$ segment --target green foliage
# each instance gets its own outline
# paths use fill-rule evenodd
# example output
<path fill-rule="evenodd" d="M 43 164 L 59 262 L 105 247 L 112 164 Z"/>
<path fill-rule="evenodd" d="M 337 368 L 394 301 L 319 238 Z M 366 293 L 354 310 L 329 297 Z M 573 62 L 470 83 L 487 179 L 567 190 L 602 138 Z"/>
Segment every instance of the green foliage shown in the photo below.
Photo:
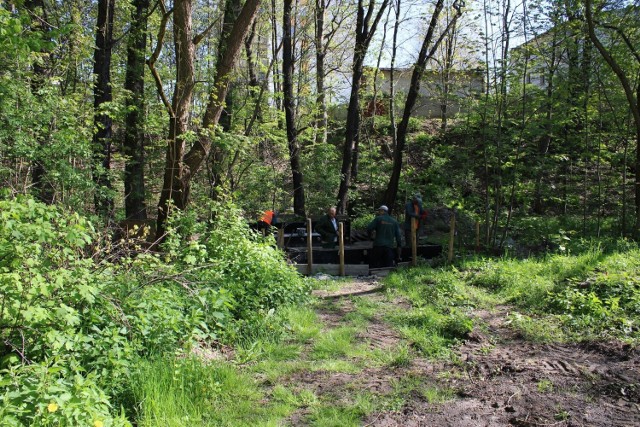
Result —
<path fill-rule="evenodd" d="M 116 416 L 112 415 L 115 411 L 103 389 L 96 384 L 96 374 L 83 375 L 71 369 L 64 360 L 59 360 L 26 365 L 16 364 L 2 371 L 0 399 L 0 419 L 3 426 L 96 426 L 131 426 L 123 415 Z"/>
<path fill-rule="evenodd" d="M 608 245 L 611 249 L 607 254 L 592 246 L 581 254 L 569 256 L 565 255 L 547 256 L 543 259 L 513 260 L 507 259 L 469 263 L 468 283 L 490 290 L 511 303 L 542 317 L 535 320 L 525 314 L 514 316 L 511 321 L 524 335 L 540 341 L 559 339 L 564 331 L 580 339 L 604 336 L 612 336 L 622 339 L 634 340 L 639 338 L 638 317 L 640 305 L 640 264 L 638 260 L 640 253 L 637 248 L 623 241 L 616 245 Z M 563 326 L 563 332 L 551 326 L 559 320 Z"/>
<path fill-rule="evenodd" d="M 231 365 L 217 362 L 205 364 L 199 360 L 191 358 L 183 359 L 160 358 L 139 361 L 133 377 L 133 388 L 136 400 L 139 404 L 139 410 L 136 417 L 137 425 L 153 427 L 161 425 L 178 427 L 186 425 L 211 426 L 230 425 L 260 425 L 271 418 L 284 415 L 275 411 L 270 411 L 272 408 L 261 405 L 262 393 L 251 378 Z"/>
<path fill-rule="evenodd" d="M 0 399 L 2 419 L 11 425 L 90 425 L 93 419 L 108 425 L 126 425 L 124 418 L 114 416 L 118 402 L 131 409 L 131 378 L 134 360 L 152 355 L 185 351 L 196 341 L 209 341 L 224 338 L 237 340 L 261 336 L 273 337 L 283 333 L 286 317 L 275 314 L 278 308 L 305 299 L 309 287 L 284 260 L 273 244 L 252 233 L 230 205 L 215 212 L 215 220 L 200 224 L 191 216 L 177 216 L 172 221 L 164 255 L 140 255 L 134 258 L 114 256 L 117 265 L 98 258 L 116 249 L 108 240 L 100 240 L 91 223 L 79 215 L 41 204 L 30 199 L 0 200 L 0 330 L 2 342 L 0 366 L 4 380 Z M 51 402 L 58 406 L 56 410 L 43 411 Z M 203 231 L 200 238 L 192 239 L 193 230 Z"/>
<path fill-rule="evenodd" d="M 237 209 L 233 205 L 226 203 L 213 203 L 210 208 L 210 221 L 197 221 L 194 213 L 174 216 L 173 221 L 174 230 L 169 236 L 164 247 L 170 257 L 174 260 L 176 268 L 183 269 L 198 287 L 212 288 L 228 296 L 226 304 L 234 320 L 233 330 L 228 324 L 225 333 L 232 339 L 242 336 L 259 336 L 262 328 L 273 328 L 276 321 L 272 314 L 278 307 L 303 301 L 309 293 L 309 284 L 302 279 L 294 268 L 286 263 L 282 252 L 276 248 L 275 243 L 271 238 L 264 238 L 250 230 Z"/>

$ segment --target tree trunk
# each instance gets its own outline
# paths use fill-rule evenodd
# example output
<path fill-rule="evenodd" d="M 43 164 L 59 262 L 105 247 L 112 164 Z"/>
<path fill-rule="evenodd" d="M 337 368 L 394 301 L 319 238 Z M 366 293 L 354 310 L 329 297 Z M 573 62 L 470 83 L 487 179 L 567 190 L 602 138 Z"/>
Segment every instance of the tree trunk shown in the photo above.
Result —
<path fill-rule="evenodd" d="M 454 2 L 454 7 L 456 7 L 456 13 L 445 29 L 434 42 L 434 36 L 436 27 L 439 17 L 444 5 L 444 0 L 438 0 L 435 6 L 427 32 L 424 39 L 416 62 L 414 65 L 411 81 L 404 107 L 403 116 L 398 126 L 397 135 L 397 142 L 394 153 L 392 174 L 389 181 L 385 194 L 384 199 L 385 204 L 390 207 L 394 206 L 396 200 L 402 166 L 403 156 L 403 151 L 406 143 L 408 126 L 410 118 L 418 96 L 420 87 L 420 82 L 424 73 L 427 62 L 433 55 L 447 33 L 457 20 L 461 13 L 461 9 Z"/>
<path fill-rule="evenodd" d="M 345 138 L 342 161 L 340 185 L 337 198 L 337 210 L 339 214 L 345 214 L 348 200 L 348 191 L 351 181 L 351 175 L 354 150 L 356 146 L 356 142 L 359 137 L 360 117 L 359 94 L 363 72 L 364 61 L 373 35 L 382 16 L 388 4 L 388 0 L 383 0 L 373 22 L 370 24 L 375 7 L 375 0 L 370 0 L 366 13 L 362 0 L 358 0 L 358 5 L 354 54 L 352 69 L 352 83 L 346 123 Z"/>
<path fill-rule="evenodd" d="M 640 237 L 640 85 L 637 85 L 635 94 L 629 77 L 621 66 L 609 52 L 602 43 L 595 32 L 595 22 L 593 17 L 591 0 L 585 0 L 586 19 L 588 27 L 588 36 L 605 61 L 616 75 L 624 91 L 626 97 L 635 123 L 636 139 L 635 187 L 635 209 L 636 217 L 633 234 L 636 239 Z M 626 46 L 630 51 L 636 62 L 640 65 L 640 56 L 635 47 L 619 28 L 610 28 L 616 31 L 623 37 Z"/>
<path fill-rule="evenodd" d="M 285 113 L 287 140 L 292 174 L 294 214 L 305 216 L 304 201 L 303 177 L 300 165 L 300 150 L 297 136 L 295 106 L 293 91 L 294 57 L 292 34 L 292 0 L 284 0 L 283 14 L 283 102 Z"/>
<path fill-rule="evenodd" d="M 256 15 L 260 0 L 247 0 L 229 34 L 222 58 L 216 66 L 215 82 L 210 93 L 203 121 L 203 128 L 207 131 L 200 134 L 189 152 L 185 154 L 185 142 L 182 136 L 187 129 L 194 82 L 193 64 L 196 44 L 201 38 L 200 36 L 193 38 L 191 27 L 192 0 L 179 0 L 174 3 L 174 35 L 177 64 L 176 82 L 171 110 L 169 142 L 167 153 L 163 186 L 158 205 L 158 215 L 156 235 L 159 240 L 163 238 L 171 204 L 182 210 L 187 206 L 191 180 L 210 152 L 212 143 L 209 134 L 219 122 L 228 88 L 229 78 L 246 36 Z"/>
<path fill-rule="evenodd" d="M 276 7 L 276 0 L 271 0 L 271 14 L 272 28 L 271 39 L 272 57 L 275 61 L 273 77 L 273 85 L 274 95 L 282 92 L 281 84 L 279 72 L 278 55 L 278 35 L 277 31 L 278 25 L 277 26 Z M 277 111 L 281 111 L 283 107 L 282 104 L 282 100 L 279 96 L 275 96 L 275 103 Z"/>
<path fill-rule="evenodd" d="M 453 67 L 454 53 L 457 35 L 456 30 L 456 24 L 454 23 L 446 37 L 445 44 L 445 54 L 442 81 L 443 89 L 440 108 L 441 118 L 441 131 L 446 131 L 448 123 L 448 117 L 449 113 L 448 108 L 450 99 L 451 85 L 451 76 Z"/>
<path fill-rule="evenodd" d="M 390 95 L 389 104 L 389 110 L 390 122 L 392 130 L 392 150 L 395 151 L 397 144 L 397 128 L 395 106 L 395 64 L 397 53 L 397 40 L 400 22 L 401 0 L 396 0 L 394 31 L 393 33 L 392 52 L 390 66 L 390 72 L 389 91 Z"/>
<path fill-rule="evenodd" d="M 223 18 L 223 25 L 218 48 L 217 61 L 220 62 L 224 55 L 228 38 L 235 22 L 239 14 L 242 5 L 241 0 L 226 0 Z M 222 111 L 219 123 L 223 131 L 227 132 L 231 130 L 233 114 L 233 87 L 230 86 L 225 97 L 224 107 Z M 220 181 L 216 181 L 216 185 L 220 185 Z"/>
<path fill-rule="evenodd" d="M 37 138 L 38 151 L 32 165 L 32 178 L 33 190 L 38 200 L 46 204 L 53 204 L 55 196 L 55 190 L 52 184 L 47 177 L 47 172 L 44 158 L 44 149 L 47 144 L 47 137 L 38 133 Z M 43 0 L 29 0 L 24 3 L 33 18 L 30 26 L 32 31 L 41 33 L 44 40 L 49 40 L 49 32 L 51 31 Z M 50 62 L 48 50 L 44 48 L 39 51 L 42 55 L 42 60 L 33 63 L 33 77 L 31 81 L 31 91 L 36 97 L 41 98 L 40 91 L 46 83 L 50 73 Z"/>
<path fill-rule="evenodd" d="M 144 157 L 144 76 L 146 41 L 147 17 L 150 0 L 134 0 L 132 5 L 136 8 L 132 12 L 132 21 L 127 50 L 127 64 L 124 88 L 129 92 L 126 104 L 125 132 L 123 149 L 126 157 L 124 181 L 125 212 L 127 219 L 147 220 L 147 209 L 145 200 Z"/>
<path fill-rule="evenodd" d="M 112 126 L 112 119 L 108 113 L 101 111 L 105 104 L 112 101 L 112 92 L 110 75 L 113 40 L 113 26 L 115 6 L 115 0 L 99 0 L 98 5 L 98 15 L 96 33 L 96 47 L 94 51 L 94 132 L 92 141 L 94 153 L 93 178 L 96 185 L 95 205 L 96 213 L 106 220 L 113 215 L 114 201 L 111 193 L 112 187 L 109 174 L 111 162 L 111 152 L 113 131 Z"/>
<path fill-rule="evenodd" d="M 327 5 L 326 0 L 315 0 L 315 42 L 316 64 L 316 107 L 317 111 L 315 121 L 315 143 L 319 143 L 326 144 L 328 136 L 328 119 L 325 88 L 325 59 L 326 53 L 323 41 L 324 34 L 325 18 Z"/>
<path fill-rule="evenodd" d="M 185 149 L 185 143 L 183 136 L 188 129 L 188 121 L 194 84 L 194 60 L 195 46 L 192 41 L 192 12 L 193 0 L 176 0 L 174 4 L 173 17 L 173 26 L 174 46 L 176 61 L 176 70 L 175 85 L 171 105 L 171 112 L 163 185 L 158 206 L 157 227 L 157 239 L 163 239 L 165 230 L 165 223 L 172 207 L 182 210 L 186 207 L 188 198 L 188 181 L 183 160 Z"/>
<path fill-rule="evenodd" d="M 238 17 L 242 5 L 240 0 L 226 0 L 223 16 L 223 25 L 218 46 L 217 63 L 221 63 L 223 59 L 230 34 L 234 24 Z M 209 156 L 210 168 L 212 175 L 211 190 L 210 195 L 213 200 L 217 200 L 224 185 L 224 172 L 221 168 L 226 156 L 224 150 L 213 147 L 212 151 Z M 224 99 L 224 105 L 220 116 L 219 123 L 222 131 L 227 132 L 231 130 L 233 114 L 233 87 L 230 85 Z"/>

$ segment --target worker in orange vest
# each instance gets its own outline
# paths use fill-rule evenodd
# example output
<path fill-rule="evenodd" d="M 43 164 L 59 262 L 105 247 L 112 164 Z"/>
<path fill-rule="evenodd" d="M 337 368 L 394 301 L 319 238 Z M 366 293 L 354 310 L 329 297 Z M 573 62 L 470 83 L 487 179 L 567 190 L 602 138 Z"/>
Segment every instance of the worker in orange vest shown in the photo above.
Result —
<path fill-rule="evenodd" d="M 412 233 L 418 235 L 420 227 L 425 221 L 427 216 L 427 212 L 423 207 L 422 199 L 420 193 L 414 193 L 412 197 L 405 205 L 405 221 L 404 225 L 405 237 L 405 245 L 410 248 L 411 246 Z M 411 220 L 416 219 L 415 223 Z"/>
<path fill-rule="evenodd" d="M 272 226 L 277 223 L 277 215 L 275 211 L 269 209 L 264 212 L 261 218 L 258 222 L 258 230 L 262 232 L 263 231 L 266 233 L 270 232 Z"/>

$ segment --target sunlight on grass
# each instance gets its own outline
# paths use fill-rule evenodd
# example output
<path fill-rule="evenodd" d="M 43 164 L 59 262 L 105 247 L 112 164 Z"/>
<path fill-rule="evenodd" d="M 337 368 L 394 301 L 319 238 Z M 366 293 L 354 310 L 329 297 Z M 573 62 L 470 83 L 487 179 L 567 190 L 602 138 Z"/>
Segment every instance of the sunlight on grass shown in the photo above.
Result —
<path fill-rule="evenodd" d="M 420 392 L 421 396 L 426 399 L 429 403 L 433 404 L 438 403 L 443 403 L 455 399 L 455 391 L 450 388 L 444 388 L 433 385 L 427 385 L 421 387 Z"/>
<path fill-rule="evenodd" d="M 519 332 L 522 337 L 528 341 L 541 343 L 560 342 L 566 341 L 566 337 L 560 326 L 562 321 L 555 316 L 551 316 L 534 318 L 520 313 L 515 312 L 510 314 L 506 324 L 510 325 L 515 330 Z"/>
<path fill-rule="evenodd" d="M 435 332 L 428 333 L 424 329 L 417 327 L 401 326 L 399 329 L 405 338 L 412 342 L 414 346 L 419 352 L 428 357 L 436 359 L 449 359 L 452 357 L 452 353 L 450 349 L 450 341 Z"/>
<path fill-rule="evenodd" d="M 137 415 L 137 425 L 141 427 L 171 426 L 180 427 L 187 425 L 210 426 L 274 425 L 277 420 L 286 416 L 292 411 L 291 407 L 280 405 L 265 406 L 259 403 L 263 399 L 263 395 L 252 378 L 238 371 L 235 367 L 224 364 L 203 365 L 199 360 L 191 359 L 178 360 L 161 358 L 150 361 L 140 362 L 134 380 L 134 394 L 139 404 L 139 411 Z"/>
<path fill-rule="evenodd" d="M 349 404 L 336 404 L 334 399 L 324 402 L 311 413 L 308 418 L 309 425 L 316 427 L 358 427 L 362 425 L 362 419 L 374 411 L 374 406 L 373 400 L 370 393 L 356 393 Z"/>
<path fill-rule="evenodd" d="M 330 330 L 317 337 L 312 350 L 312 357 L 317 360 L 341 357 L 347 355 L 355 339 L 356 330 L 352 327 L 341 327 L 336 329 Z"/>
<path fill-rule="evenodd" d="M 265 360 L 253 365 L 250 368 L 252 372 L 262 375 L 265 383 L 270 384 L 274 384 L 281 379 L 288 377 L 298 372 L 310 369 L 310 363 L 303 360 L 286 361 L 286 362 L 275 360 Z"/>
<path fill-rule="evenodd" d="M 313 391 L 304 389 L 298 392 L 295 391 L 282 385 L 276 385 L 272 391 L 272 397 L 275 402 L 280 402 L 293 407 L 302 408 L 317 406 L 319 401 L 317 397 Z"/>
<path fill-rule="evenodd" d="M 317 315 L 313 309 L 309 307 L 301 307 L 297 306 L 284 309 L 282 315 L 286 321 L 288 328 L 296 341 L 301 343 L 306 342 L 318 336 L 322 328 Z"/>
<path fill-rule="evenodd" d="M 383 366 L 393 368 L 410 366 L 414 356 L 406 343 L 400 343 L 399 345 L 393 348 L 379 349 L 374 350 L 371 355 L 373 360 L 379 363 Z"/>

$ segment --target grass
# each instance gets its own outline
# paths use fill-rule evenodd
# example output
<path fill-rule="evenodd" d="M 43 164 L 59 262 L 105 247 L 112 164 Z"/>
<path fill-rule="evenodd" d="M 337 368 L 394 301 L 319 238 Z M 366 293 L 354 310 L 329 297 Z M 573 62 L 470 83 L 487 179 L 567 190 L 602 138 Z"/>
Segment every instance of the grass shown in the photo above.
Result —
<path fill-rule="evenodd" d="M 376 349 L 372 351 L 371 356 L 374 361 L 386 367 L 393 368 L 404 367 L 409 366 L 415 356 L 409 347 L 406 343 L 401 343 L 393 348 L 381 349 Z"/>
<path fill-rule="evenodd" d="M 373 396 L 366 392 L 362 393 L 356 393 L 349 402 L 344 402 L 338 403 L 333 399 L 324 402 L 313 410 L 307 418 L 309 425 L 316 427 L 358 427 L 362 425 L 362 419 L 374 411 L 375 407 Z"/>
<path fill-rule="evenodd" d="M 318 360 L 343 357 L 347 355 L 352 347 L 352 345 L 355 340 L 356 328 L 348 326 L 345 326 L 327 331 L 321 335 L 315 340 L 312 351 L 312 357 L 314 360 Z"/>
<path fill-rule="evenodd" d="M 173 359 L 161 358 L 140 362 L 133 379 L 135 396 L 139 408 L 136 420 L 137 426 L 158 426 L 181 427 L 187 425 L 213 426 L 250 425 L 262 426 L 275 425 L 275 422 L 293 411 L 295 407 L 287 403 L 276 402 L 268 406 L 260 404 L 265 395 L 250 376 L 225 363 L 205 364 L 195 359 Z"/>
<path fill-rule="evenodd" d="M 284 329 L 254 337 L 237 346 L 235 363 L 219 362 L 207 364 L 191 359 L 156 359 L 140 363 L 134 379 L 138 426 L 181 426 L 185 425 L 220 426 L 267 426 L 286 425 L 288 417 L 297 412 L 305 424 L 313 426 L 360 426 L 365 418 L 377 412 L 401 410 L 410 399 L 421 399 L 432 404 L 440 404 L 455 398 L 455 391 L 411 374 L 400 377 L 387 394 L 375 394 L 357 389 L 357 382 L 319 394 L 296 383 L 294 378 L 313 372 L 320 376 L 335 373 L 357 375 L 366 369 L 392 370 L 409 366 L 416 356 L 455 360 L 455 348 L 475 326 L 468 313 L 476 309 L 492 311 L 501 305 L 511 305 L 507 322 L 524 340 L 543 343 L 616 338 L 635 343 L 640 342 L 640 250 L 633 248 L 623 251 L 606 252 L 592 248 L 578 255 L 551 255 L 538 259 L 468 259 L 458 266 L 428 267 L 401 270 L 386 277 L 384 298 L 372 299 L 355 297 L 348 300 L 350 310 L 333 329 L 322 324 L 316 310 L 341 312 L 344 307 L 335 302 L 321 301 L 305 307 L 290 307 L 279 312 L 277 322 Z M 372 321 L 385 322 L 397 329 L 403 340 L 389 348 L 373 348 L 358 337 Z M 556 391 L 555 385 L 542 378 L 536 385 L 540 393 Z M 570 415 L 559 407 L 555 412 L 556 420 L 564 420 Z M 318 285 L 333 288 L 342 285 L 325 281 Z M 494 350 L 488 343 L 480 351 L 487 353 Z"/>

